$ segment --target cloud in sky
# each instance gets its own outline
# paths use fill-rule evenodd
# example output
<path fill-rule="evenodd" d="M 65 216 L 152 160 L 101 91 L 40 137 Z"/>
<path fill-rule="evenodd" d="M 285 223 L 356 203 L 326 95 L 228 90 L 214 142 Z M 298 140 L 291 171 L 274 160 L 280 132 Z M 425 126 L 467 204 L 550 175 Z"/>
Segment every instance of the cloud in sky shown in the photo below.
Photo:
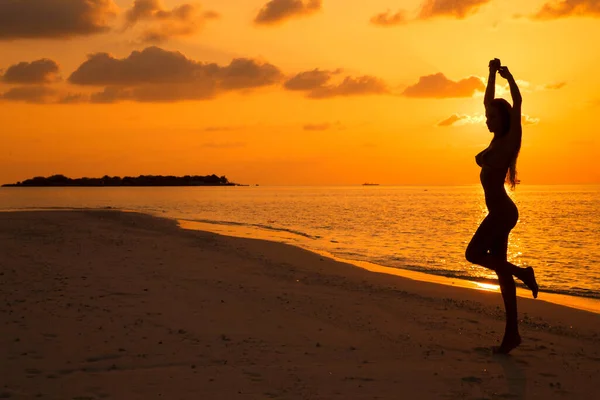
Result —
<path fill-rule="evenodd" d="M 435 124 L 439 127 L 459 126 L 463 125 L 472 124 L 483 124 L 486 119 L 484 115 L 479 114 L 471 116 L 472 115 L 458 114 L 453 114 L 453 115 Z M 539 123 L 539 118 L 531 117 L 523 113 L 521 119 L 523 125 L 534 125 Z"/>
<path fill-rule="evenodd" d="M 130 89 L 112 86 L 107 86 L 102 91 L 94 93 L 90 96 L 90 102 L 100 104 L 107 104 L 125 100 L 134 100 L 133 96 Z"/>
<path fill-rule="evenodd" d="M 390 10 L 376 15 L 371 18 L 370 22 L 375 25 L 384 26 L 393 26 L 402 25 L 408 22 L 407 12 L 403 10 L 397 11 L 399 12 L 394 13 Z"/>
<path fill-rule="evenodd" d="M 436 125 L 441 127 L 450 126 L 454 124 L 459 121 L 463 120 L 466 116 L 462 116 L 457 114 L 453 114 L 453 115 L 446 119 L 439 122 L 439 123 Z"/>
<path fill-rule="evenodd" d="M 269 63 L 247 58 L 235 58 L 227 65 L 195 61 L 176 51 L 169 51 L 153 46 L 140 51 L 134 51 L 124 58 L 117 58 L 107 53 L 92 53 L 67 79 L 67 84 L 96 89 L 92 94 L 68 94 L 53 92 L 56 103 L 76 103 L 84 101 L 95 103 L 112 103 L 126 100 L 144 102 L 165 102 L 212 99 L 225 92 L 237 91 L 246 92 L 250 90 L 271 86 L 290 91 L 301 91 L 309 98 L 317 99 L 391 93 L 384 80 L 371 76 L 344 76 L 341 69 L 333 70 L 322 70 L 316 69 L 299 73 L 286 80 L 279 68 Z M 0 75 L 0 80 L 12 84 L 43 84 L 55 82 L 52 77 L 58 72 L 58 66 L 54 61 L 43 59 L 31 63 L 23 62 L 9 67 L 4 75 Z M 52 90 L 15 88 L 5 93 L 4 100 L 26 100 L 48 102 Z M 84 93 L 91 92 L 87 88 Z"/>
<path fill-rule="evenodd" d="M 294 17 L 304 16 L 316 13 L 322 8 L 322 0 L 271 0 L 263 6 L 255 18 L 255 23 L 261 25 L 273 25 L 284 21 Z"/>
<path fill-rule="evenodd" d="M 538 118 L 531 117 L 525 114 L 522 114 L 521 119 L 522 125 L 534 125 L 539 123 L 540 119 Z"/>
<path fill-rule="evenodd" d="M 14 87 L 3 93 L 0 93 L 0 101 L 23 102 L 33 104 L 68 104 L 85 103 L 89 102 L 89 96 L 81 93 L 75 93 L 63 91 L 47 85 L 32 85 L 27 85 Z"/>
<path fill-rule="evenodd" d="M 322 86 L 311 91 L 308 95 L 311 98 L 320 99 L 330 98 L 340 96 L 349 96 L 366 95 L 385 94 L 389 93 L 387 86 L 381 79 L 371 76 L 362 76 L 358 77 L 345 77 L 343 81 L 338 84 Z"/>
<path fill-rule="evenodd" d="M 299 73 L 284 83 L 284 87 L 289 90 L 296 90 L 300 91 L 307 90 L 312 90 L 323 86 L 328 83 L 332 76 L 338 72 L 324 70 L 314 69 L 316 70 L 307 71 Z"/>
<path fill-rule="evenodd" d="M 2 76 L 0 76 L 0 81 L 11 84 L 39 84 L 56 82 L 60 78 L 58 77 L 59 67 L 55 61 L 48 59 L 41 59 L 31 62 L 23 62 L 10 66 Z"/>
<path fill-rule="evenodd" d="M 568 17 L 579 17 L 583 16 L 600 17 L 600 0 L 561 0 L 559 1 L 550 1 L 544 4 L 540 10 L 535 14 L 531 16 L 532 19 L 541 20 L 550 20 Z"/>
<path fill-rule="evenodd" d="M 527 93 L 531 93 L 543 91 L 554 90 L 559 90 L 563 88 L 568 84 L 564 81 L 559 82 L 544 84 L 535 84 L 531 82 L 519 79 L 516 80 L 516 81 L 520 90 L 522 94 Z M 505 81 L 500 81 L 496 80 L 495 92 L 497 97 L 510 97 L 510 89 L 509 84 Z M 475 96 L 479 96 L 483 97 L 484 93 L 482 92 L 477 92 Z M 486 78 L 480 77 L 483 83 Z"/>
<path fill-rule="evenodd" d="M 332 77 L 341 73 L 341 70 L 330 71 L 314 69 L 316 70 L 302 72 L 287 80 L 284 84 L 285 89 L 293 91 L 303 91 L 307 92 L 307 97 L 315 99 L 322 99 L 343 96 L 351 96 L 377 94 L 386 94 L 390 92 L 385 82 L 378 78 L 368 75 L 356 77 L 346 76 L 340 83 L 330 83 Z"/>
<path fill-rule="evenodd" d="M 395 93 L 386 82 L 377 77 L 368 75 L 356 76 L 345 75 L 343 69 L 329 70 L 312 69 L 286 78 L 279 68 L 269 63 L 247 58 L 235 58 L 227 65 L 195 61 L 176 51 L 169 51 L 153 46 L 140 51 L 134 51 L 126 57 L 117 58 L 107 53 L 92 53 L 67 79 L 68 84 L 94 88 L 95 92 L 91 95 L 75 94 L 61 95 L 59 102 L 66 103 L 89 101 L 96 103 L 111 103 L 126 100 L 144 102 L 165 102 L 212 99 L 225 92 L 251 90 L 270 86 L 303 93 L 307 98 L 316 99 L 373 95 L 390 95 Z M 470 77 L 455 82 L 440 73 L 420 77 L 417 83 L 406 88 L 401 95 L 414 98 L 447 98 L 468 97 L 481 94 L 485 88 L 482 78 Z M 10 66 L 0 80 L 10 84 L 47 84 L 55 82 L 59 67 L 53 60 L 43 59 L 32 62 L 23 62 Z M 4 98 L 10 100 L 48 97 L 49 91 L 17 88 L 12 92 L 6 92 Z M 549 86 L 555 88 L 561 87 L 562 83 Z"/>
<path fill-rule="evenodd" d="M 474 14 L 478 11 L 479 7 L 491 1 L 492 0 L 426 0 L 422 5 L 417 18 L 422 20 L 440 16 L 446 16 L 453 17 L 457 19 L 463 19 L 468 16 Z"/>
<path fill-rule="evenodd" d="M 544 87 L 545 89 L 554 90 L 560 89 L 564 87 L 568 83 L 564 82 L 560 82 L 558 83 L 552 84 L 548 84 L 544 85 Z"/>
<path fill-rule="evenodd" d="M 57 92 L 55 89 L 45 86 L 19 86 L 11 89 L 1 95 L 0 96 L 1 99 L 12 101 L 20 101 L 30 103 L 35 103 L 40 104 L 54 102 L 56 101 Z"/>
<path fill-rule="evenodd" d="M 442 127 L 446 127 L 456 125 L 477 124 L 485 122 L 485 116 L 481 115 L 476 115 L 472 116 L 459 114 L 453 114 L 452 116 L 437 123 L 437 126 Z"/>
<path fill-rule="evenodd" d="M 85 103 L 89 102 L 89 96 L 85 95 L 81 93 L 69 93 L 61 95 L 58 99 L 57 102 L 61 104 L 70 104 Z"/>
<path fill-rule="evenodd" d="M 280 82 L 283 76 L 279 69 L 271 64 L 265 63 L 260 64 L 255 60 L 244 58 L 234 59 L 227 67 L 218 67 L 217 79 L 221 88 L 232 90 L 253 88 L 272 85 Z"/>
<path fill-rule="evenodd" d="M 96 34 L 108 31 L 110 27 L 109 23 L 116 16 L 118 8 L 112 0 L 1 0 L 0 5 L 0 39 L 45 38 L 68 38 L 76 36 Z"/>
<path fill-rule="evenodd" d="M 481 79 L 473 76 L 456 82 L 448 79 L 441 73 L 430 75 L 422 76 L 417 83 L 406 88 L 402 94 L 408 97 L 423 98 L 447 98 L 470 97 L 474 95 L 477 91 L 485 91 L 485 86 Z"/>
<path fill-rule="evenodd" d="M 268 63 L 260 63 L 251 59 L 234 59 L 228 66 L 220 66 L 214 63 L 207 64 L 189 59 L 179 52 L 169 51 L 156 47 L 149 47 L 141 51 L 134 51 L 127 58 L 117 59 L 106 53 L 92 54 L 69 78 L 69 82 L 78 85 L 105 86 L 104 90 L 94 95 L 91 99 L 96 102 L 113 102 L 119 100 L 154 101 L 167 101 L 192 100 L 212 98 L 224 91 L 258 88 L 279 83 L 283 76 L 278 68 Z"/>
<path fill-rule="evenodd" d="M 174 8 L 170 11 L 164 8 L 160 0 L 135 0 L 134 4 L 125 14 L 125 29 L 133 28 L 136 25 L 141 24 L 145 27 L 141 37 L 142 42 L 161 42 L 175 36 L 189 36 L 199 31 L 204 25 L 206 21 L 219 18 L 219 14 L 213 11 L 201 12 L 200 7 L 193 4 L 182 4 Z"/>
<path fill-rule="evenodd" d="M 420 7 L 419 11 L 413 19 L 409 18 L 406 10 L 400 10 L 394 13 L 390 10 L 373 16 L 370 20 L 372 24 L 385 27 L 402 25 L 410 21 L 427 20 L 437 17 L 449 17 L 457 19 L 463 19 L 476 13 L 482 5 L 490 2 L 492 0 L 424 0 Z"/>

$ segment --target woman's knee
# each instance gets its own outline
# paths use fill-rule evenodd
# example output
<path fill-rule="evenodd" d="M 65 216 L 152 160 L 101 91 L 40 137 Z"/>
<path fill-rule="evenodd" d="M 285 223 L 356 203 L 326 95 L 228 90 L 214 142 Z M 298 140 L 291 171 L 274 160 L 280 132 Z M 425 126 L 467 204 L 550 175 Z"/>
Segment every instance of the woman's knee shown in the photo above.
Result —
<path fill-rule="evenodd" d="M 483 258 L 487 252 L 486 251 L 482 251 L 472 246 L 468 246 L 466 250 L 465 255 L 466 260 L 471 263 L 476 264 L 480 264 Z"/>

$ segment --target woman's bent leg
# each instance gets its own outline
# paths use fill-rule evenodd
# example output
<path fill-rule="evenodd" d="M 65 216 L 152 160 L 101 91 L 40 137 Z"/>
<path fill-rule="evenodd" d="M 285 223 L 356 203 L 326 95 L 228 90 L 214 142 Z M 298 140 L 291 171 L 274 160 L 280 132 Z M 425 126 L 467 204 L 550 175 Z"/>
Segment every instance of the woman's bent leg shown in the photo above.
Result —
<path fill-rule="evenodd" d="M 500 279 L 500 275 L 505 275 L 514 276 L 521 280 L 532 292 L 533 297 L 537 299 L 538 291 L 538 286 L 533 268 L 529 267 L 525 268 L 516 266 L 509 262 L 501 259 L 491 254 L 486 254 L 484 255 L 480 255 L 476 260 L 467 260 L 473 263 L 494 270 Z"/>
<path fill-rule="evenodd" d="M 509 274 L 516 277 L 525 283 L 532 292 L 534 298 L 537 298 L 538 291 L 538 287 L 532 267 L 524 268 L 518 267 L 506 260 L 508 242 L 508 238 L 510 231 L 510 227 L 504 227 L 502 221 L 493 219 L 488 215 L 482 222 L 471 240 L 466 250 L 465 255 L 466 259 L 471 263 L 483 266 L 494 271 L 499 275 L 504 275 Z"/>

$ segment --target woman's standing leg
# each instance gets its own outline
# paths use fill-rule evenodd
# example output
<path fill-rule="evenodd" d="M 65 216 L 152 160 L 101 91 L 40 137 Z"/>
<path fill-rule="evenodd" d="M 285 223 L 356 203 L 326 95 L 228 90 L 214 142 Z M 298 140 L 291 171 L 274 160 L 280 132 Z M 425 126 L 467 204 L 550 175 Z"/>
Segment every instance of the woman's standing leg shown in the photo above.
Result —
<path fill-rule="evenodd" d="M 494 270 L 497 275 L 505 308 L 506 318 L 505 333 L 501 345 L 493 351 L 500 353 L 507 353 L 519 345 L 521 341 L 518 329 L 518 323 L 516 297 L 516 287 L 513 274 L 521 279 L 526 269 L 515 266 L 507 261 L 508 239 L 512 226 L 507 226 L 503 219 L 493 219 L 488 215 L 481 223 L 468 246 L 465 254 L 468 261 Z"/>
<path fill-rule="evenodd" d="M 508 268 L 499 270 L 501 271 L 496 270 L 505 308 L 506 318 L 505 333 L 501 345 L 493 350 L 497 353 L 508 353 L 520 344 L 521 340 L 518 329 L 517 301 L 516 296 L 516 286 L 512 275 Z M 508 240 L 509 232 L 494 241 L 490 250 L 490 256 L 491 256 L 503 262 L 507 263 Z"/>

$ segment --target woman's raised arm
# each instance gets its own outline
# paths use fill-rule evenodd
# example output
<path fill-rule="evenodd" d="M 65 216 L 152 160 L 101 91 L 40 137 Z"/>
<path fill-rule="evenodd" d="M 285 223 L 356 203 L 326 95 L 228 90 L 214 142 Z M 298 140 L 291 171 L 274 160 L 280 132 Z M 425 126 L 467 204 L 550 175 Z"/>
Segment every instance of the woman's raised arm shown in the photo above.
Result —
<path fill-rule="evenodd" d="M 498 70 L 501 76 L 507 80 L 510 88 L 511 95 L 513 102 L 512 111 L 513 113 L 511 122 L 519 125 L 520 127 L 521 121 L 521 115 L 522 97 L 520 91 L 514 78 L 506 66 L 501 66 Z"/>
<path fill-rule="evenodd" d="M 495 84 L 496 72 L 500 69 L 501 64 L 499 59 L 495 58 L 489 62 L 489 74 L 488 81 L 484 98 L 484 106 L 487 108 L 495 96 Z"/>

